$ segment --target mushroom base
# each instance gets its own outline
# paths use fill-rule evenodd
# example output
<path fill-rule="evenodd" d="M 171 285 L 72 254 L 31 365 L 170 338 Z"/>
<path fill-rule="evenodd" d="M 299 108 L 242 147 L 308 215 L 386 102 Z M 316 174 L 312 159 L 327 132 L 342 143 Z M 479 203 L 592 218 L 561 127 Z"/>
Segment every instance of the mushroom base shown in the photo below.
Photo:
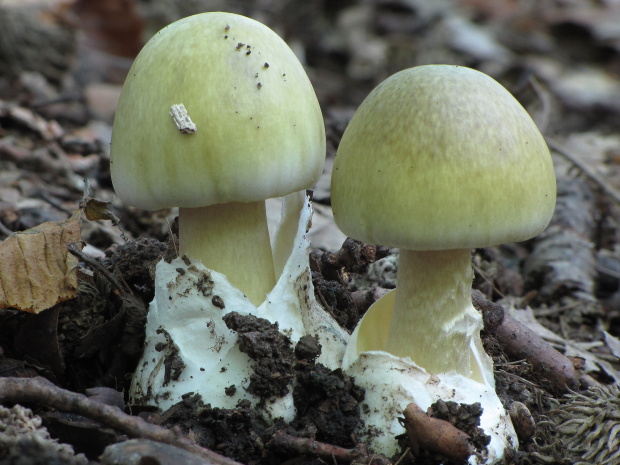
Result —
<path fill-rule="evenodd" d="M 241 315 L 252 315 L 279 323 L 279 331 L 296 343 L 304 334 L 317 335 L 323 350 L 317 361 L 333 369 L 340 367 L 348 335 L 315 300 L 308 262 L 308 243 L 306 239 L 306 228 L 312 213 L 310 203 L 303 191 L 284 197 L 282 220 L 274 248 L 282 253 L 287 249 L 289 255 L 276 284 L 258 308 L 222 274 L 207 268 L 198 262 L 186 264 L 180 257 L 167 264 L 163 259 L 157 264 L 155 281 L 156 291 L 147 318 L 145 348 L 132 381 L 130 396 L 133 403 L 156 406 L 165 410 L 181 400 L 189 391 L 201 395 L 205 403 L 210 403 L 213 407 L 234 408 L 240 399 L 248 399 L 260 407 L 267 418 L 281 417 L 291 421 L 295 413 L 291 392 L 281 397 L 262 402 L 259 398 L 247 392 L 253 370 L 253 361 L 239 349 L 239 336 L 225 324 L 224 316 L 234 311 Z M 290 225 L 291 220 L 297 224 L 296 229 Z"/>
<path fill-rule="evenodd" d="M 367 391 L 362 412 L 362 421 L 355 432 L 359 439 L 368 444 L 372 451 L 392 456 L 400 452 L 396 436 L 404 433 L 405 429 L 398 419 L 409 403 L 414 403 L 424 410 L 439 399 L 466 404 L 480 402 L 483 409 L 479 425 L 492 439 L 482 457 L 472 456 L 468 462 L 472 464 L 493 464 L 501 461 L 507 448 L 517 448 L 518 442 L 512 423 L 494 389 L 492 360 L 484 351 L 479 337 L 471 340 L 467 349 L 474 371 L 479 371 L 481 382 L 462 375 L 453 370 L 441 373 L 430 373 L 407 357 L 398 357 L 386 351 L 390 320 L 394 311 L 395 291 L 390 291 L 371 306 L 351 336 L 343 360 L 343 368 L 347 374 L 355 378 L 355 382 Z"/>

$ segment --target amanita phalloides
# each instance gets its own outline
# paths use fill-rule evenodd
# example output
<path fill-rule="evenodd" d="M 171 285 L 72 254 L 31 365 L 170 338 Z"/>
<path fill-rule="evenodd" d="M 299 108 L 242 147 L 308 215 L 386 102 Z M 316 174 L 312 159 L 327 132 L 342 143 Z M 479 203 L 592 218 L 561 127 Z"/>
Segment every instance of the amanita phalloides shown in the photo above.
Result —
<path fill-rule="evenodd" d="M 212 12 L 184 18 L 160 30 L 145 46 L 130 69 L 122 91 L 114 123 L 111 154 L 111 173 L 116 193 L 127 204 L 150 210 L 179 207 L 179 256 L 173 263 L 159 262 L 156 271 L 156 296 L 149 310 L 145 351 L 131 389 L 135 401 L 154 403 L 165 409 L 190 391 L 202 394 L 205 401 L 223 407 L 234 406 L 245 393 L 243 387 L 251 370 L 249 360 L 236 348 L 236 336 L 221 319 L 230 310 L 274 320 L 295 341 L 316 324 L 330 328 L 337 325 L 315 304 L 307 261 L 306 227 L 312 213 L 305 192 L 320 176 L 325 158 L 325 136 L 322 115 L 314 90 L 299 60 L 282 39 L 268 27 L 252 19 L 230 13 Z M 265 213 L 265 199 L 285 196 L 282 221 L 271 248 Z M 179 358 L 178 368 L 171 377 L 169 363 L 172 352 Z M 224 393 L 231 384 L 237 384 L 236 394 Z"/>
<path fill-rule="evenodd" d="M 227 13 L 208 13 L 185 18 L 162 29 L 146 44 L 136 59 L 125 81 L 115 117 L 111 153 L 111 174 L 116 193 L 127 204 L 150 210 L 179 207 L 179 253 L 222 273 L 256 305 L 262 303 L 275 284 L 275 274 L 265 214 L 265 199 L 282 196 L 311 187 L 321 174 L 325 155 L 324 124 L 319 105 L 311 84 L 301 64 L 286 43 L 268 27 L 251 19 Z"/>
<path fill-rule="evenodd" d="M 445 65 L 428 65 L 404 70 L 390 77 L 372 91 L 357 110 L 343 136 L 334 165 L 332 181 L 332 204 L 336 222 L 346 235 L 363 241 L 401 248 L 396 290 L 380 299 L 367 313 L 353 334 L 345 356 L 344 366 L 367 389 L 368 425 L 384 426 L 384 435 L 375 436 L 362 428 L 362 432 L 379 451 L 390 454 L 397 450 L 393 435 L 403 431 L 393 415 L 414 400 L 423 410 L 439 398 L 467 403 L 482 402 L 482 426 L 492 437 L 487 464 L 500 459 L 506 446 L 515 440 L 510 422 L 495 392 L 491 359 L 483 350 L 480 335 L 483 321 L 471 302 L 472 269 L 470 249 L 532 238 L 545 229 L 555 208 L 556 190 L 554 169 L 546 142 L 528 113 L 508 91 L 489 76 L 469 68 Z M 392 399 L 381 406 L 380 397 Z"/>

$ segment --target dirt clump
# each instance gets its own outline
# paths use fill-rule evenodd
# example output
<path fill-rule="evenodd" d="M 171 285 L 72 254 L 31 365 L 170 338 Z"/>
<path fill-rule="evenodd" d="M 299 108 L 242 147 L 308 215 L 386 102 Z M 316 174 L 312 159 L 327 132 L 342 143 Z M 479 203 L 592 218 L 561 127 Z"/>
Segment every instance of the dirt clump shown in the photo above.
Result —
<path fill-rule="evenodd" d="M 248 355 L 254 362 L 253 371 L 247 391 L 265 400 L 272 398 L 285 396 L 289 391 L 294 377 L 295 358 L 291 340 L 279 331 L 278 323 L 271 324 L 268 320 L 251 315 L 244 316 L 236 312 L 231 312 L 222 317 L 229 328 L 238 334 L 240 350 Z"/>
<path fill-rule="evenodd" d="M 259 415 L 248 400 L 241 400 L 235 409 L 227 409 L 215 408 L 203 403 L 200 395 L 189 395 L 162 414 L 157 423 L 167 427 L 178 427 L 192 438 L 198 444 L 245 464 L 258 463 L 266 453 L 266 444 L 271 436 L 276 430 L 277 426 L 269 426 L 265 420 Z"/>
<path fill-rule="evenodd" d="M 353 432 L 360 418 L 360 403 L 364 397 L 364 390 L 354 384 L 353 379 L 344 373 L 341 369 L 331 370 L 320 364 L 305 364 L 299 363 L 297 370 L 297 381 L 294 391 L 294 399 L 297 412 L 297 418 L 293 424 L 299 429 L 306 429 L 310 426 L 316 429 L 315 439 L 320 441 L 345 447 L 351 447 L 355 445 L 353 439 Z"/>
<path fill-rule="evenodd" d="M 110 256 L 106 257 L 102 264 L 110 271 L 118 273 L 134 292 L 137 292 L 145 302 L 150 302 L 154 297 L 154 281 L 153 277 L 155 265 L 165 253 L 167 248 L 166 244 L 155 239 L 143 237 L 129 241 L 117 247 Z"/>
<path fill-rule="evenodd" d="M 432 417 L 448 421 L 456 427 L 470 436 L 473 446 L 478 450 L 485 450 L 491 439 L 480 427 L 480 419 L 483 409 L 480 403 L 466 404 L 461 404 L 451 401 L 445 401 L 440 399 L 434 403 L 429 407 L 428 414 Z"/>
<path fill-rule="evenodd" d="M 253 406 L 249 400 L 241 400 L 233 410 L 213 407 L 198 395 L 188 394 L 158 418 L 157 423 L 167 427 L 178 426 L 199 444 L 243 463 L 252 464 L 279 464 L 288 457 L 280 457 L 287 452 L 268 446 L 269 441 L 277 431 L 283 431 L 290 436 L 308 438 L 343 447 L 354 447 L 353 431 L 360 417 L 359 403 L 364 397 L 364 391 L 353 383 L 353 379 L 340 370 L 330 370 L 316 361 L 322 349 L 316 337 L 307 335 L 302 337 L 294 347 L 290 339 L 278 331 L 278 325 L 252 315 L 244 316 L 232 311 L 224 317 L 228 326 L 238 333 L 241 350 L 249 355 L 255 363 L 247 390 L 264 401 L 285 395 L 292 389 L 295 407 L 297 411 L 295 419 L 289 424 L 278 418 L 274 423 L 267 422 Z"/>

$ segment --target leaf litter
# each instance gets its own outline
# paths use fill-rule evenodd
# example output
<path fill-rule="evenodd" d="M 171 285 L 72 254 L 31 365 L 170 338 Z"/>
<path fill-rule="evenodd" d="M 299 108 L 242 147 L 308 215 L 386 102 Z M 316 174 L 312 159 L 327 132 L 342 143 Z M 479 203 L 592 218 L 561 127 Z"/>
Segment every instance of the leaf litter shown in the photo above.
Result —
<path fill-rule="evenodd" d="M 476 287 L 492 302 L 500 301 L 504 311 L 570 360 L 579 376 L 578 389 L 562 394 L 542 383 L 534 361 L 507 353 L 489 327 L 485 336 L 486 349 L 494 356 L 498 389 L 508 407 L 519 402 L 536 426 L 533 438 L 524 433 L 512 460 L 518 464 L 567 463 L 615 463 L 620 426 L 616 411 L 620 325 L 620 210 L 618 204 L 620 149 L 616 133 L 620 118 L 615 75 L 620 48 L 617 7 L 612 2 L 542 3 L 476 0 L 343 3 L 289 8 L 292 0 L 271 7 L 268 14 L 253 2 L 236 2 L 234 9 L 288 31 L 287 40 L 297 41 L 306 53 L 308 68 L 326 117 L 329 167 L 343 131 L 354 110 L 371 88 L 392 72 L 414 65 L 442 62 L 475 67 L 500 80 L 530 110 L 550 141 L 561 187 L 558 210 L 550 231 L 534 241 L 475 251 Z M 0 397 L 11 379 L 42 375 L 66 389 L 82 392 L 97 385 L 125 391 L 141 350 L 145 311 L 153 293 L 152 263 L 167 252 L 174 253 L 174 210 L 151 214 L 123 206 L 112 194 L 106 149 L 111 123 L 110 96 L 117 94 L 142 32 L 196 12 L 194 2 L 130 2 L 122 18 L 111 8 L 101 11 L 93 1 L 11 2 L 0 4 L 0 20 L 24 21 L 37 32 L 27 39 L 38 44 L 27 49 L 17 27 L 5 28 L 15 40 L 0 44 L 0 56 L 10 60 L 0 73 L 0 234 L 5 238 L 0 266 L 3 291 L 18 291 L 18 300 L 5 301 L 0 312 Z M 281 463 L 289 459 L 315 463 L 384 460 L 370 457 L 350 434 L 356 408 L 363 408 L 363 395 L 343 373 L 330 372 L 313 362 L 314 346 L 309 340 L 301 347 L 283 349 L 290 357 L 285 365 L 267 367 L 263 375 L 278 372 L 299 401 L 301 416 L 291 425 L 268 426 L 243 404 L 227 413 L 208 407 L 208 399 L 185 399 L 180 411 L 191 412 L 169 426 L 181 426 L 190 437 L 203 430 L 206 446 L 241 458 L 243 463 Z M 312 271 L 318 298 L 350 329 L 370 304 L 392 286 L 398 259 L 394 251 L 365 270 L 319 258 L 327 253 L 346 254 L 331 218 L 327 169 L 315 195 L 317 229 L 310 234 L 320 262 Z M 84 198 L 84 178 L 92 184 L 85 207 L 88 218 L 80 225 L 72 216 Z M 14 285 L 5 283 L 4 278 L 15 279 L 27 263 L 41 267 L 41 275 L 29 272 Z M 116 438 L 90 431 L 101 440 L 99 450 L 87 458 L 93 462 Z M 144 406 L 134 406 L 132 413 L 153 419 L 162 418 Z M 249 331 L 248 345 L 270 344 Z M 73 13 L 88 23 L 87 30 L 68 20 Z M 80 452 L 80 444 L 72 435 L 62 438 Z M 403 463 L 420 463 L 410 452 L 403 453 Z M 67 253 L 67 244 L 82 242 L 86 247 Z M 233 8 L 213 0 L 210 9 Z M 120 424 L 130 424 L 135 415 L 121 417 Z M 39 389 L 39 405 L 50 405 Z M 58 266 L 50 267 L 44 249 Z M 162 448 L 160 459 L 174 452 Z M 114 33 L 104 18 L 119 27 Z M 86 408 L 97 421 L 107 421 Z M 33 292 L 45 283 L 47 292 Z M 45 407 L 34 410 L 45 418 Z"/>

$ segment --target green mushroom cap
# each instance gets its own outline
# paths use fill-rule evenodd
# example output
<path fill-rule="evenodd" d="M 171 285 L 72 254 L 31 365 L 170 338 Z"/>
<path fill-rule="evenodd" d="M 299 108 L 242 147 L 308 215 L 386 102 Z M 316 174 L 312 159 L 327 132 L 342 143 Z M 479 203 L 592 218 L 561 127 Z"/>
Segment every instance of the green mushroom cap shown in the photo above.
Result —
<path fill-rule="evenodd" d="M 556 197 L 555 175 L 550 154 L 543 137 L 528 113 L 508 91 L 489 76 L 469 68 L 446 65 L 428 65 L 403 70 L 388 78 L 371 92 L 356 112 L 344 134 L 337 153 L 332 176 L 332 204 L 336 223 L 346 234 L 359 240 L 412 250 L 439 250 L 482 247 L 508 242 L 526 240 L 542 232 L 552 218 Z"/>
<path fill-rule="evenodd" d="M 286 43 L 268 27 L 254 20 L 230 13 L 210 12 L 184 18 L 162 29 L 145 45 L 130 70 L 122 91 L 114 123 L 111 153 L 111 174 L 116 193 L 128 204 L 152 210 L 176 206 L 193 208 L 228 202 L 251 202 L 284 195 L 310 187 L 318 178 L 322 170 L 325 154 L 325 138 L 323 120 L 314 90 L 301 64 Z"/>

